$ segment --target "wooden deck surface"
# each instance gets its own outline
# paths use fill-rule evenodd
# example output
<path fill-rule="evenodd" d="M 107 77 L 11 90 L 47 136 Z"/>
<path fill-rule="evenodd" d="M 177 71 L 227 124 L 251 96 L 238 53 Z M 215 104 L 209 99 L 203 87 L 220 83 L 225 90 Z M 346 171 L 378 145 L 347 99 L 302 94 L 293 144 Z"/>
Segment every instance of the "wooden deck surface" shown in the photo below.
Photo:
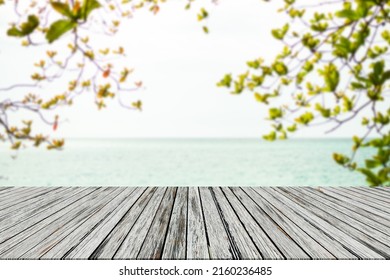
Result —
<path fill-rule="evenodd" d="M 291 187 L 265 188 L 214 187 L 206 188 L 114 188 L 10 188 L 0 187 L 0 259 L 390 259 L 390 188 L 295 188 Z"/>

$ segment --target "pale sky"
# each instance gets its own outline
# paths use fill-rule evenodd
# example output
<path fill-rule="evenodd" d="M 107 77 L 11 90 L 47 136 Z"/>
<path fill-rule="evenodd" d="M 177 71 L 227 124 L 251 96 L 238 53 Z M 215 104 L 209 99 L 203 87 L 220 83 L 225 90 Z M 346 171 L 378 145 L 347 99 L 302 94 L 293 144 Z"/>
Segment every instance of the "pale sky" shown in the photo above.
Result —
<path fill-rule="evenodd" d="M 124 23 L 116 39 L 102 42 L 103 47 L 107 42 L 124 46 L 127 50 L 128 65 L 135 68 L 135 76 L 144 82 L 146 88 L 140 96 L 144 104 L 144 110 L 140 113 L 121 108 L 116 102 L 111 102 L 107 110 L 97 111 L 91 94 L 80 97 L 72 108 L 66 109 L 61 116 L 68 121 L 62 125 L 55 136 L 88 138 L 101 137 L 211 137 L 259 137 L 268 130 L 268 123 L 264 120 L 267 110 L 264 106 L 254 100 L 253 95 L 249 93 L 238 96 L 230 95 L 226 89 L 217 88 L 216 84 L 226 72 L 238 74 L 245 70 L 246 61 L 259 57 L 271 57 L 281 48 L 271 37 L 270 30 L 283 24 L 283 17 L 276 11 L 282 1 L 267 3 L 257 0 L 222 0 L 219 5 L 209 9 L 211 16 L 207 24 L 211 34 L 205 35 L 201 29 L 202 25 L 196 19 L 197 6 L 191 11 L 184 11 L 183 1 L 175 1 L 162 5 L 160 13 L 156 16 L 145 12 L 137 13 L 134 18 Z M 0 80 L 0 87 L 14 83 L 28 80 L 31 73 L 31 65 L 43 51 L 20 48 L 20 42 L 0 34 L 0 56 L 2 76 Z M 325 127 L 303 131 L 297 136 L 304 137 L 324 137 Z M 350 126 L 331 135 L 333 137 L 349 136 L 356 127 Z M 8 17 L 0 13 L 0 22 L 3 27 Z"/>

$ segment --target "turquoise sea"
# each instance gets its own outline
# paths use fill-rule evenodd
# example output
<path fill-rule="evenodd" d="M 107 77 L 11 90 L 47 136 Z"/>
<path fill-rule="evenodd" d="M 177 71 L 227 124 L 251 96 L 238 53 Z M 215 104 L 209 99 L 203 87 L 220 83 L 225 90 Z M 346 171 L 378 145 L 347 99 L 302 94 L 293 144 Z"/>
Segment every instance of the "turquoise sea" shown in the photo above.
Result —
<path fill-rule="evenodd" d="M 0 144 L 0 186 L 362 186 L 366 185 L 364 178 L 360 175 L 337 166 L 332 159 L 332 152 L 341 152 L 350 153 L 351 145 L 350 140 L 293 140 L 270 143 L 255 139 L 118 139 L 91 140 L 67 140 L 65 149 L 59 152 L 33 148 L 23 149 L 16 154 L 10 151 L 8 146 Z"/>

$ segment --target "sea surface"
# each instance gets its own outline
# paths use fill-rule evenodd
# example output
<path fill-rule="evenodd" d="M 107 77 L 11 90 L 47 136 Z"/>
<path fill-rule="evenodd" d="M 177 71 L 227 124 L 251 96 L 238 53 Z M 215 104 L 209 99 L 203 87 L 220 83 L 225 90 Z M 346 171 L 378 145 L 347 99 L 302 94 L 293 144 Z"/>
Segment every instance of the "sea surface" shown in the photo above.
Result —
<path fill-rule="evenodd" d="M 351 172 L 335 164 L 332 158 L 333 151 L 350 154 L 351 148 L 351 140 L 292 140 L 270 143 L 255 139 L 116 139 L 86 140 L 67 140 L 64 151 L 48 151 L 43 148 L 26 148 L 16 153 L 10 150 L 8 145 L 0 144 L 0 186 L 366 186 L 364 177 L 357 173 Z"/>

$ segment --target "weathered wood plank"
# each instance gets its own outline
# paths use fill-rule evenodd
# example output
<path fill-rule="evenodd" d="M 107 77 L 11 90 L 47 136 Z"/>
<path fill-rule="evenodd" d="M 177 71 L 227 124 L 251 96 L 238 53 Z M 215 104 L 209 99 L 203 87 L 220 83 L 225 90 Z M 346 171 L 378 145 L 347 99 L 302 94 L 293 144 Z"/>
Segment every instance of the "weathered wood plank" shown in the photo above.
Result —
<path fill-rule="evenodd" d="M 0 193 L 0 202 L 4 201 L 6 199 L 10 196 L 17 195 L 18 193 L 22 193 L 27 191 L 32 188 L 25 187 L 21 187 L 15 188 L 17 187 L 12 187 L 12 189 L 7 189 L 7 190 Z"/>
<path fill-rule="evenodd" d="M 9 211 L 1 212 L 0 217 L 0 232 L 10 227 L 27 219 L 32 215 L 38 212 L 44 211 L 47 208 L 52 206 L 65 198 L 70 197 L 73 190 L 69 188 L 60 188 L 48 194 L 46 194 L 45 197 L 36 197 L 35 199 L 29 200 L 5 209 Z"/>
<path fill-rule="evenodd" d="M 29 188 L 24 191 L 18 192 L 11 195 L 4 199 L 0 199 L 0 211 L 1 211 L 25 201 L 32 199 L 36 198 L 34 197 L 42 196 L 56 189 L 57 188 Z"/>
<path fill-rule="evenodd" d="M 373 188 L 367 187 L 363 189 L 359 188 L 360 191 L 362 191 L 373 194 L 379 197 L 390 199 L 390 193 L 383 192 L 378 188 Z"/>
<path fill-rule="evenodd" d="M 277 199 L 273 194 L 273 192 L 268 192 L 264 189 L 255 189 L 258 194 L 269 202 L 272 206 L 298 226 L 312 238 L 330 252 L 334 256 L 338 259 L 357 259 L 357 257 L 353 254 L 332 236 L 323 230 L 319 227 L 314 225 L 307 219 L 296 214 L 293 209 L 285 206 L 284 203 Z"/>
<path fill-rule="evenodd" d="M 0 187 L 0 195 L 1 195 L 5 194 L 14 190 L 12 189 L 16 187 Z"/>
<path fill-rule="evenodd" d="M 336 188 L 321 188 L 322 192 L 327 195 L 345 202 L 347 202 L 367 211 L 373 214 L 383 218 L 387 220 L 390 220 L 390 218 L 389 213 L 387 213 L 368 203 L 363 199 L 356 198 L 344 193 L 341 193 L 334 190 Z"/>
<path fill-rule="evenodd" d="M 75 196 L 68 197 L 63 201 L 44 211 L 30 217 L 26 219 L 7 228 L 0 233 L 0 249 L 4 246 L 11 246 L 7 245 L 6 241 L 15 237 L 20 234 L 28 232 L 32 232 L 43 225 L 45 223 L 50 223 L 53 219 L 57 218 L 65 213 L 60 210 L 67 209 L 64 211 L 69 211 L 69 207 L 76 205 L 77 201 L 82 199 L 96 191 L 96 189 L 92 188 L 86 188 L 79 193 Z M 23 237 L 19 236 L 17 240 L 23 240 Z"/>
<path fill-rule="evenodd" d="M 101 192 L 110 193 L 109 189 L 101 189 L 96 191 L 92 191 L 80 199 L 74 200 L 69 204 L 61 209 L 56 211 L 55 213 L 49 216 L 45 216 L 43 220 L 37 221 L 33 220 L 33 224 L 26 228 L 22 231 L 19 230 L 19 225 L 13 227 L 6 231 L 8 238 L 5 242 L 0 242 L 0 257 L 4 257 L 9 256 L 13 258 L 18 258 L 35 244 L 27 244 L 29 248 L 25 248 L 22 246 L 18 247 L 18 252 L 23 251 L 19 254 L 21 255 L 9 253 L 13 250 L 11 250 L 29 237 L 46 228 L 50 224 L 61 224 L 61 220 L 68 218 L 69 220 L 69 215 L 75 215 L 80 214 L 89 207 L 88 202 L 92 201 L 96 202 L 99 197 L 100 199 Z M 16 235 L 9 235 L 10 232 Z M 23 222 L 23 227 L 27 226 Z"/>
<path fill-rule="evenodd" d="M 336 210 L 321 202 L 315 201 L 309 196 L 295 188 L 284 188 L 281 190 L 288 192 L 294 199 L 298 199 L 306 203 L 301 205 L 310 205 L 313 213 L 336 226 L 349 235 L 359 241 L 366 246 L 377 252 L 386 258 L 390 258 L 390 247 L 385 244 L 390 244 L 390 236 L 382 233 L 374 228 L 368 226 L 360 221 L 360 219 L 355 219 L 347 215 L 343 212 Z"/>
<path fill-rule="evenodd" d="M 8 252 L 4 254 L 4 257 L 17 256 L 17 258 L 26 259 L 39 258 L 58 243 L 72 231 L 79 226 L 81 226 L 86 219 L 102 208 L 124 190 L 117 188 L 108 188 L 103 190 L 97 198 L 86 201 L 85 203 L 78 208 L 73 209 L 64 216 L 56 220 L 42 228 L 19 243 Z"/>
<path fill-rule="evenodd" d="M 223 224 L 217 208 L 215 204 L 209 188 L 199 188 L 200 192 L 201 202 L 203 210 L 206 227 L 206 234 L 207 238 L 210 257 L 212 259 L 234 259 L 238 257 L 235 249 L 230 242 L 228 235 Z"/>
<path fill-rule="evenodd" d="M 316 237 L 319 232 L 312 229 L 306 230 L 306 224 L 300 224 L 300 227 L 287 217 L 277 210 L 274 205 L 272 205 L 271 201 L 274 201 L 271 196 L 267 198 L 271 200 L 266 200 L 266 195 L 263 196 L 259 195 L 264 193 L 260 189 L 256 188 L 256 192 L 254 188 L 246 188 L 245 191 L 249 196 L 253 198 L 263 211 L 285 232 L 313 259 L 333 259 L 336 257 L 332 254 L 313 237 L 312 238 L 314 231 Z M 322 239 L 323 243 L 325 243 L 325 241 L 320 234 L 318 239 Z M 327 247 L 331 247 L 328 243 Z M 312 236 L 309 235 L 311 232 Z"/>
<path fill-rule="evenodd" d="M 23 254 L 20 258 L 25 259 L 40 258 L 57 245 L 72 232 L 83 226 L 85 222 L 94 217 L 94 215 L 106 207 L 112 200 L 115 207 L 115 205 L 118 197 L 122 194 L 124 189 L 120 188 L 109 188 L 106 196 L 102 192 L 102 196 L 95 201 L 88 201 L 89 206 L 83 209 L 81 209 L 76 213 L 69 214 L 65 217 L 54 222 L 47 226 L 34 236 L 28 238 L 28 244 L 36 244 L 36 245 Z M 41 236 L 47 236 L 43 240 Z"/>
<path fill-rule="evenodd" d="M 118 211 L 135 189 L 133 188 L 121 188 L 123 191 L 120 193 L 102 208 L 88 217 L 88 218 L 82 225 L 77 227 L 51 249 L 46 249 L 47 252 L 40 256 L 41 259 L 60 259 L 64 257 L 68 252 L 74 248 L 88 235 L 93 231 L 109 217 L 112 217 L 112 213 L 114 213 Z"/>
<path fill-rule="evenodd" d="M 130 196 L 128 199 L 126 199 L 122 205 L 118 206 L 117 209 L 92 231 L 82 238 L 78 244 L 73 248 L 69 248 L 69 253 L 65 254 L 62 258 L 69 259 L 88 259 L 98 247 L 99 245 L 103 243 L 107 236 L 112 232 L 115 227 L 131 208 L 132 210 L 134 205 L 141 198 L 144 193 L 149 191 L 145 188 L 137 188 Z"/>
<path fill-rule="evenodd" d="M 382 202 L 380 203 L 390 204 L 390 196 L 386 197 L 387 196 L 378 195 L 377 193 L 379 192 L 373 193 L 370 190 L 369 192 L 369 188 L 365 189 L 358 188 L 354 189 L 348 188 L 349 189 L 345 190 L 346 192 L 352 194 L 356 194 L 360 196 L 358 197 L 364 197 L 369 198 L 369 201 L 376 204 L 377 201 Z"/>
<path fill-rule="evenodd" d="M 206 232 L 204 219 L 203 212 L 199 192 L 199 188 L 189 188 L 188 193 L 188 223 L 187 230 L 188 228 L 187 241 L 187 259 L 192 260 L 198 259 L 201 260 L 209 259 L 210 257 L 207 242 Z"/>
<path fill-rule="evenodd" d="M 148 260 L 152 259 L 156 260 L 162 258 L 163 250 L 166 236 L 176 195 L 177 188 L 168 188 L 161 203 L 157 213 L 151 226 L 146 236 L 139 253 L 138 254 L 137 259 Z"/>
<path fill-rule="evenodd" d="M 168 231 L 164 248 L 162 259 L 171 260 L 179 260 L 186 259 L 187 229 L 187 224 L 188 188 L 181 187 L 177 190 L 175 202 L 172 213 L 170 223 L 169 221 Z"/>
<path fill-rule="evenodd" d="M 376 190 L 381 191 L 387 194 L 389 194 L 390 192 L 390 186 L 386 186 L 388 187 L 379 187 L 375 188 Z"/>
<path fill-rule="evenodd" d="M 94 215 L 103 209 L 113 201 L 114 206 L 118 197 L 123 193 L 123 189 L 119 188 L 113 188 L 113 190 L 107 195 L 101 198 L 82 211 L 71 217 L 71 215 L 67 215 L 66 219 L 61 219 L 51 224 L 47 227 L 40 233 L 39 232 L 40 237 L 28 238 L 30 239 L 29 244 L 37 244 L 26 252 L 19 258 L 25 259 L 40 258 L 57 245 L 72 232 L 83 226 L 89 219 L 93 219 Z M 42 239 L 41 236 L 45 236 L 46 234 L 46 238 Z M 35 240 L 40 241 L 37 243 L 31 240 Z M 88 201 L 88 203 L 92 203 L 92 201 Z"/>
<path fill-rule="evenodd" d="M 234 210 L 229 203 L 221 189 L 222 188 L 211 188 L 210 190 L 223 222 L 231 243 L 237 253 L 237 258 L 246 260 L 251 259 L 263 259 L 258 249 L 254 243 Z"/>
<path fill-rule="evenodd" d="M 355 200 L 350 198 L 349 196 L 340 195 L 340 194 L 329 191 L 330 188 L 321 188 L 319 191 L 325 195 L 327 196 L 327 198 L 335 199 L 339 201 L 339 203 L 344 203 L 352 205 L 361 211 L 365 211 L 369 214 L 375 216 L 375 218 L 380 218 L 383 220 L 390 221 L 389 215 L 388 214 L 381 211 L 376 208 L 372 207 L 371 206 Z"/>
<path fill-rule="evenodd" d="M 370 192 L 371 188 L 367 187 L 365 188 L 348 188 L 344 190 L 344 188 L 338 188 L 342 190 L 342 191 L 357 197 L 361 198 L 365 198 L 372 203 L 386 206 L 389 202 L 390 197 L 382 197 L 377 195 L 378 192 L 374 193 Z"/>
<path fill-rule="evenodd" d="M 136 202 L 132 208 L 127 212 L 115 226 L 112 230 L 93 252 L 89 258 L 92 259 L 112 259 L 115 254 L 120 246 L 123 242 L 131 229 L 142 213 L 147 205 L 151 203 L 151 199 L 154 195 L 158 188 L 148 188 Z"/>
<path fill-rule="evenodd" d="M 114 256 L 114 259 L 136 259 L 151 225 L 158 210 L 167 189 L 165 188 L 157 188 L 156 192 L 144 210 L 128 233 L 128 234 Z"/>
<path fill-rule="evenodd" d="M 354 230 L 350 229 L 345 231 L 341 228 L 338 227 L 339 221 L 327 215 L 324 216 L 316 207 L 312 207 L 300 198 L 292 197 L 288 195 L 283 191 L 279 188 L 272 188 L 274 195 L 279 199 L 285 203 L 285 205 L 289 205 L 297 214 L 305 217 L 311 222 L 321 228 L 337 240 L 348 248 L 355 254 L 361 258 L 368 258 L 383 259 L 383 256 L 378 253 L 370 248 L 366 246 L 354 238 L 352 238 L 350 234 L 355 234 Z M 336 223 L 332 225 L 332 221 Z M 342 225 L 347 226 L 347 223 Z M 303 205 L 307 207 L 301 206 Z"/>
<path fill-rule="evenodd" d="M 242 223 L 261 254 L 263 259 L 284 259 L 283 255 L 274 244 L 272 240 L 271 240 L 241 203 L 239 199 L 233 194 L 234 187 L 230 189 L 228 188 L 222 188 L 225 195 L 231 205 L 237 214 L 238 217 L 241 222 Z"/>
<path fill-rule="evenodd" d="M 339 211 L 347 214 L 352 217 L 357 219 L 362 222 L 386 234 L 390 235 L 390 221 L 386 220 L 381 217 L 368 213 L 364 210 L 349 203 L 343 202 L 332 197 L 326 195 L 321 191 L 310 188 L 304 188 L 302 191 L 313 199 L 321 202 Z"/>
<path fill-rule="evenodd" d="M 258 224 L 274 243 L 281 253 L 283 254 L 284 258 L 291 259 L 310 259 L 310 257 L 278 224 L 274 222 L 260 206 L 241 188 L 230 188 L 233 192 L 240 201 Z"/>
<path fill-rule="evenodd" d="M 175 188 L 12 188 L 0 189 L 0 230 L 0 259 L 8 258 L 81 259 L 210 259 L 310 259 L 351 259 L 355 258 L 373 259 L 390 258 L 390 190 L 383 188 L 370 189 L 365 188 Z"/>

